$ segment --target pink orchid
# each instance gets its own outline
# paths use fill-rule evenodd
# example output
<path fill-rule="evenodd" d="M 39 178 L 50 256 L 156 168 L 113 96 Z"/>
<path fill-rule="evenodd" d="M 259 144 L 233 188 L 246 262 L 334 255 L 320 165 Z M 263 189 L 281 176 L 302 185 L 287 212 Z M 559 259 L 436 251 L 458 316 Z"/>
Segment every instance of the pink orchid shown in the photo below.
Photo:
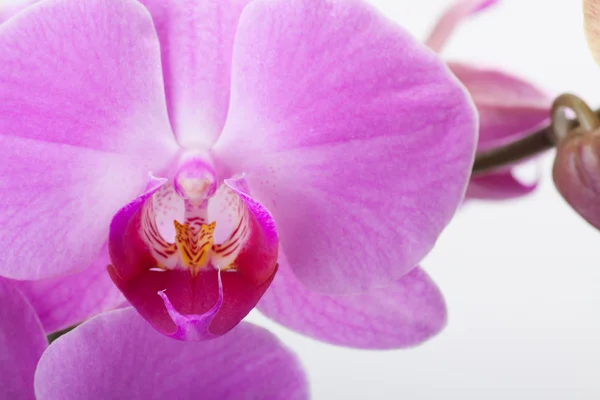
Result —
<path fill-rule="evenodd" d="M 244 322 L 233 332 L 210 343 L 183 343 L 166 338 L 149 327 L 132 307 L 102 314 L 86 322 L 48 346 L 44 332 L 35 311 L 18 289 L 7 280 L 0 279 L 0 379 L 0 399 L 21 399 L 102 400 L 112 398 L 138 400 L 161 399 L 259 399 L 308 399 L 308 391 L 306 379 L 297 358 L 272 335 L 263 329 Z"/>
<path fill-rule="evenodd" d="M 517 77 L 498 70 L 477 67 L 452 61 L 448 65 L 452 71 L 468 89 L 478 110 L 480 123 L 478 151 L 488 150 L 524 137 L 532 131 L 548 122 L 553 99 L 531 84 Z M 537 183 L 524 184 L 514 174 L 511 168 L 472 177 L 467 192 L 467 198 L 473 198 L 491 200 L 504 200 L 529 194 L 537 187 Z M 440 19 L 426 41 L 427 45 L 437 52 L 441 52 L 453 33 L 466 18 L 498 3 L 498 0 L 458 0 Z"/>
<path fill-rule="evenodd" d="M 446 317 L 443 298 L 431 280 L 417 266 L 460 205 L 468 180 L 476 142 L 476 117 L 469 98 L 441 60 L 398 27 L 361 2 L 330 0 L 182 1 L 171 4 L 156 0 L 47 0 L 30 7 L 0 27 L 0 113 L 4 221 L 0 238 L 11 245 L 0 256 L 0 275 L 19 280 L 60 279 L 104 262 L 107 234 L 111 277 L 137 311 L 163 334 L 182 340 L 205 340 L 230 331 L 265 295 L 259 308 L 270 317 L 304 333 L 331 342 L 360 347 L 400 347 L 419 343 L 441 329 Z"/>

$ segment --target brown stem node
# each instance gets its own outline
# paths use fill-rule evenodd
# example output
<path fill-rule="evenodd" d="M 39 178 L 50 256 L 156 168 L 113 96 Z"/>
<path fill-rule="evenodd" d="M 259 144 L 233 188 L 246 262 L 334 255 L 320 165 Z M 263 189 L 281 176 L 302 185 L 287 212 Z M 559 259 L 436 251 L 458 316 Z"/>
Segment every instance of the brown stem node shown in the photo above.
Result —
<path fill-rule="evenodd" d="M 552 117 L 552 134 L 551 139 L 557 144 L 566 138 L 577 128 L 579 128 L 580 133 L 589 133 L 600 127 L 600 119 L 582 99 L 572 94 L 563 94 L 556 99 L 553 104 L 551 113 Z M 571 111 L 575 114 L 576 120 L 580 126 L 574 126 L 572 121 L 567 117 L 567 111 Z"/>

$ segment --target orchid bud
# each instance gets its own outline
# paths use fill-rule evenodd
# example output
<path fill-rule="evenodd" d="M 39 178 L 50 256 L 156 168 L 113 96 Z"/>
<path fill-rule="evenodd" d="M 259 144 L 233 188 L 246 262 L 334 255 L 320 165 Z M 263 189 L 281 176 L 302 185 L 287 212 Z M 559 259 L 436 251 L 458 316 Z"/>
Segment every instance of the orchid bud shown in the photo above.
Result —
<path fill-rule="evenodd" d="M 567 202 L 585 219 L 595 227 L 600 229 L 600 121 L 587 104 L 575 96 L 567 94 L 559 97 L 555 102 L 553 108 L 553 134 L 557 147 L 557 153 L 553 170 L 553 176 L 556 187 Z M 565 116 L 564 110 L 569 110 L 575 113 L 579 127 L 570 127 Z"/>
<path fill-rule="evenodd" d="M 596 228 L 600 229 L 600 128 L 590 132 L 584 132 L 579 128 L 557 144 L 557 155 L 554 163 L 553 176 L 556 187 L 567 202 L 585 219 Z"/>

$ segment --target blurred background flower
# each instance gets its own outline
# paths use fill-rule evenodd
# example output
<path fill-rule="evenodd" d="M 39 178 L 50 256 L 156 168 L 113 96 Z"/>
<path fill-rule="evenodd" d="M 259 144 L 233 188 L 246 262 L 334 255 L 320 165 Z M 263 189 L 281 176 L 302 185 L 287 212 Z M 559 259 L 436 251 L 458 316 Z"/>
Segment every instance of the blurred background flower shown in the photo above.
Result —
<path fill-rule="evenodd" d="M 473 99 L 479 114 L 479 135 L 477 151 L 485 151 L 519 139 L 538 128 L 548 124 L 552 102 L 552 97 L 525 80 L 499 69 L 486 67 L 479 67 L 472 63 L 449 61 L 448 65 L 452 71 L 467 88 Z M 504 200 L 527 195 L 536 188 L 537 183 L 522 183 L 512 170 L 512 165 L 504 168 L 472 177 L 467 193 L 467 199 Z M 441 53 L 455 31 L 466 19 L 484 11 L 494 12 L 493 8 L 501 0 L 458 0 L 440 18 L 425 43 L 436 52 Z"/>

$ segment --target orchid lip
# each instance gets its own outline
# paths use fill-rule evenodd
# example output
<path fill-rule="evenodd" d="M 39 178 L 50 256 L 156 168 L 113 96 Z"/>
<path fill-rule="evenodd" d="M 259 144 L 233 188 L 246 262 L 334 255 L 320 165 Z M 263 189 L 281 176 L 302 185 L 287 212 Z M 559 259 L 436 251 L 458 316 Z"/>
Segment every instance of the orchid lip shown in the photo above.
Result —
<path fill-rule="evenodd" d="M 171 336 L 180 340 L 184 340 L 199 341 L 213 338 L 217 336 L 211 333 L 208 328 L 214 317 L 221 308 L 223 301 L 223 286 L 222 282 L 221 271 L 218 271 L 217 275 L 218 283 L 218 296 L 217 300 L 211 309 L 200 315 L 183 315 L 177 311 L 169 299 L 165 289 L 158 292 L 158 294 L 161 298 L 170 317 L 174 321 L 178 328 Z"/>
<path fill-rule="evenodd" d="M 113 218 L 109 246 L 112 263 L 108 269 L 111 278 L 131 303 L 157 330 L 170 337 L 186 341 L 199 341 L 211 339 L 227 332 L 239 323 L 257 303 L 272 282 L 277 270 L 278 237 L 274 222 L 268 210 L 250 196 L 245 183 L 229 179 L 223 180 L 213 195 L 196 208 L 176 191 L 173 180 L 151 178 L 143 194 L 122 208 Z M 200 176 L 207 176 L 204 170 Z"/>

